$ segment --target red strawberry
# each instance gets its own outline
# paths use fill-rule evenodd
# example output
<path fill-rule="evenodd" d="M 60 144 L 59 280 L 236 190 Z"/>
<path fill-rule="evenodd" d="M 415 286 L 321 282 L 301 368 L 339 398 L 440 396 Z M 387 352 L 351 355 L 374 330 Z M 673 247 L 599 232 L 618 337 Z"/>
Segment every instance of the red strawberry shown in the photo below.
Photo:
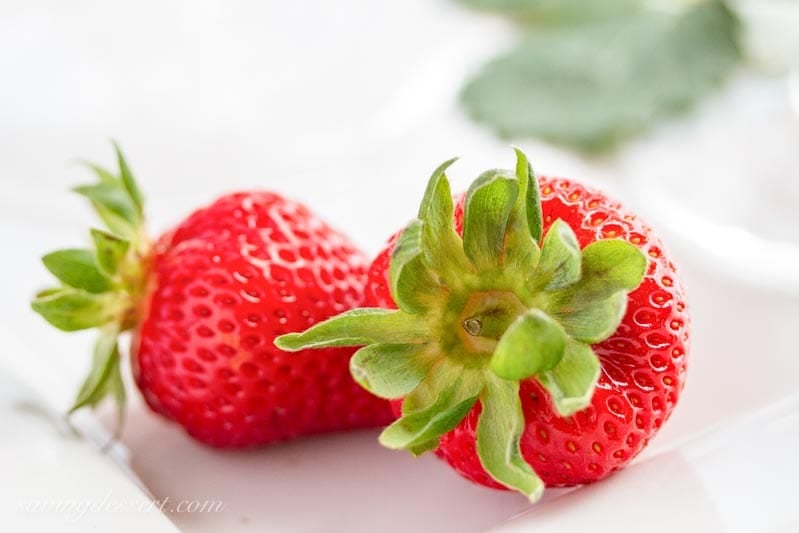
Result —
<path fill-rule="evenodd" d="M 599 192 L 569 180 L 542 178 L 536 183 L 526 158 L 519 150 L 516 172 L 495 170 L 480 175 L 466 194 L 453 202 L 444 172 L 450 161 L 433 173 L 417 219 L 392 239 L 371 265 L 366 299 L 371 308 L 350 311 L 301 333 L 280 337 L 276 343 L 285 349 L 366 344 L 353 358 L 350 369 L 358 382 L 379 396 L 392 399 L 399 418 L 380 435 L 382 444 L 417 454 L 432 449 L 465 477 L 491 487 L 516 489 L 535 501 L 545 486 L 569 486 L 597 481 L 625 465 L 643 449 L 673 410 L 684 384 L 688 319 L 684 295 L 673 265 L 664 254 L 660 241 L 641 220 Z"/>
<path fill-rule="evenodd" d="M 289 356 L 272 345 L 277 335 L 303 328 L 362 303 L 366 263 L 350 242 L 303 206 L 270 192 L 249 192 L 226 195 L 196 212 L 151 245 L 143 231 L 142 197 L 122 156 L 118 151 L 119 177 L 92 165 L 101 183 L 75 189 L 91 201 L 111 232 L 92 230 L 96 250 L 62 250 L 43 257 L 44 264 L 64 285 L 38 294 L 32 304 L 34 309 L 55 326 L 67 331 L 97 327 L 101 333 L 95 349 L 93 368 L 74 404 L 73 409 L 98 404 L 107 394 L 115 395 L 121 407 L 125 397 L 120 377 L 117 335 L 126 330 L 134 330 L 131 361 L 136 382 L 148 404 L 156 411 L 180 424 L 197 440 L 220 448 L 258 445 L 311 433 L 385 424 L 392 419 L 389 405 L 360 388 L 349 375 L 348 362 L 353 350 L 337 348 L 320 355 L 309 351 Z"/>

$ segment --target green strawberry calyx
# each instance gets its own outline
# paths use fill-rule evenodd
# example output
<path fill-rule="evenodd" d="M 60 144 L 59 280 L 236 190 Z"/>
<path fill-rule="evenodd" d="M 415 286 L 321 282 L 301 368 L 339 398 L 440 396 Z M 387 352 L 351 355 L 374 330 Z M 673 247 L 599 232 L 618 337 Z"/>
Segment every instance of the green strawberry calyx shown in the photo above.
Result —
<path fill-rule="evenodd" d="M 44 265 L 60 282 L 59 286 L 40 291 L 31 302 L 32 308 L 52 325 L 63 331 L 74 331 L 95 328 L 100 332 L 94 348 L 92 366 L 69 412 L 88 406 L 93 407 L 109 396 L 116 400 L 121 420 L 126 398 L 120 370 L 120 354 L 118 346 L 118 335 L 136 326 L 139 303 L 146 290 L 146 267 L 150 252 L 150 243 L 144 228 L 143 197 L 119 147 L 114 143 L 119 170 L 117 174 L 90 163 L 85 164 L 100 180 L 94 184 L 77 187 L 73 190 L 90 201 L 96 213 L 105 225 L 104 229 L 90 229 L 93 247 L 84 249 L 63 249 L 46 254 L 42 259 Z"/>
<path fill-rule="evenodd" d="M 543 492 L 544 484 L 522 456 L 519 443 L 525 424 L 519 393 L 520 380 L 535 379 L 548 391 L 557 414 L 566 417 L 588 406 L 600 373 L 600 362 L 590 346 L 609 337 L 620 324 L 626 309 L 628 294 L 642 282 L 648 262 L 635 246 L 620 240 L 597 240 L 581 250 L 573 230 L 561 219 L 554 221 L 545 235 L 538 185 L 526 156 L 518 148 L 516 170 L 489 170 L 478 177 L 467 190 L 462 239 L 454 229 L 452 196 L 445 172 L 454 160 L 446 161 L 432 174 L 417 217 L 401 234 L 392 253 L 389 271 L 390 291 L 399 309 L 365 308 L 346 312 L 301 332 L 280 336 L 274 344 L 287 351 L 335 346 L 364 346 L 354 354 L 350 366 L 354 379 L 372 394 L 389 399 L 404 398 L 401 417 L 383 431 L 379 441 L 388 448 L 408 450 L 415 455 L 437 448 L 441 436 L 455 428 L 478 402 L 481 406 L 476 433 L 476 447 L 482 466 L 497 482 L 536 501 Z"/>

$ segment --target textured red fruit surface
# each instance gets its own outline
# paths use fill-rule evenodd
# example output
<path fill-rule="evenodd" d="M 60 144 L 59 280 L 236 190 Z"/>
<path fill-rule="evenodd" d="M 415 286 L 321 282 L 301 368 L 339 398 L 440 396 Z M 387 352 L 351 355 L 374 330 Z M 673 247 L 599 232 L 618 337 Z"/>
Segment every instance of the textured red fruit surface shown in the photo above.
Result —
<path fill-rule="evenodd" d="M 520 393 L 526 424 L 521 443 L 522 455 L 549 487 L 570 486 L 599 480 L 623 466 L 639 453 L 670 415 L 678 400 L 684 384 L 689 322 L 683 290 L 673 264 L 664 253 L 661 242 L 644 222 L 602 193 L 566 179 L 540 177 L 540 183 L 545 230 L 559 217 L 573 228 L 581 247 L 600 239 L 624 239 L 641 249 L 648 257 L 648 271 L 642 284 L 630 294 L 627 310 L 621 324 L 611 337 L 593 347 L 601 362 L 602 372 L 590 406 L 570 417 L 562 418 L 556 414 L 545 390 L 533 379 L 522 381 Z M 443 436 L 436 453 L 467 478 L 491 487 L 503 488 L 482 469 L 477 455 L 475 433 L 480 407 L 478 403 L 457 428 Z M 370 266 L 366 305 L 380 307 L 396 307 L 391 297 L 387 281 L 390 252 L 396 239 L 396 234 Z M 456 197 L 455 224 L 458 232 L 462 233 L 464 196 Z M 399 402 L 394 402 L 395 413 L 399 408 Z"/>
<path fill-rule="evenodd" d="M 134 335 L 131 352 L 134 377 L 148 404 L 156 411 L 181 424 L 196 439 L 217 447 L 240 447 L 257 445 L 313 433 L 386 424 L 392 417 L 388 403 L 367 393 L 351 379 L 348 368 L 352 348 L 286 353 L 273 346 L 275 336 L 304 328 L 362 303 L 366 276 L 364 259 L 349 241 L 300 205 L 270 192 L 230 194 L 199 210 L 156 243 L 150 267 L 150 291 L 141 308 L 142 320 Z"/>

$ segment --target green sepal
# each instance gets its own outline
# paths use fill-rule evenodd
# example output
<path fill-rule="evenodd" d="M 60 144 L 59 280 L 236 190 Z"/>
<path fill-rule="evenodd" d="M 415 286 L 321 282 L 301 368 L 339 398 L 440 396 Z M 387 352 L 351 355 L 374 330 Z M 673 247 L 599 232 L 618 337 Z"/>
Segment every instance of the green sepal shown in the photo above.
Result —
<path fill-rule="evenodd" d="M 106 276 L 112 277 L 118 275 L 118 268 L 121 261 L 124 257 L 130 246 L 130 242 L 104 231 L 92 228 L 90 232 L 95 245 L 96 262 L 98 266 Z"/>
<path fill-rule="evenodd" d="M 97 176 L 101 183 L 110 184 L 115 184 L 118 180 L 112 172 L 101 166 L 88 161 L 80 161 L 81 164 L 91 171 Z"/>
<path fill-rule="evenodd" d="M 484 173 L 473 182 L 467 191 L 464 210 L 463 247 L 466 255 L 479 272 L 496 270 L 503 262 L 503 253 L 508 222 L 519 192 L 519 188 L 515 177 L 502 170 L 492 170 Z"/>
<path fill-rule="evenodd" d="M 548 311 L 562 326 L 569 336 L 577 340 L 593 344 L 605 340 L 616 330 L 626 311 L 627 294 L 620 291 L 605 299 L 598 301 L 582 298 L 579 291 L 570 291 L 553 300 L 549 307 Z"/>
<path fill-rule="evenodd" d="M 450 185 L 444 172 L 454 160 L 450 160 L 442 165 L 431 175 L 420 210 L 419 218 L 423 223 L 421 231 L 422 235 L 422 248 L 425 265 L 432 271 L 436 273 L 443 282 L 449 285 L 457 285 L 462 283 L 461 277 L 453 277 L 454 274 L 471 270 L 471 264 L 464 253 L 463 244 L 453 225 L 453 215 L 454 209 Z"/>
<path fill-rule="evenodd" d="M 389 399 L 400 398 L 412 392 L 424 378 L 434 361 L 431 355 L 431 348 L 427 345 L 413 344 L 372 344 L 357 351 L 350 361 L 350 371 L 353 377 L 363 388 L 380 397 Z"/>
<path fill-rule="evenodd" d="M 408 450 L 415 458 L 427 452 L 436 450 L 440 443 L 440 436 L 435 438 L 427 441 L 418 445 L 409 447 Z"/>
<path fill-rule="evenodd" d="M 315 325 L 302 333 L 289 333 L 276 338 L 274 344 L 279 348 L 286 351 L 344 346 L 361 346 L 379 343 L 423 343 L 431 340 L 429 324 L 418 317 L 401 311 L 378 308 L 362 308 L 351 310 Z"/>
<path fill-rule="evenodd" d="M 509 219 L 505 236 L 504 265 L 505 269 L 516 277 L 525 277 L 526 273 L 534 269 L 539 260 L 540 254 L 538 243 L 540 239 L 541 219 L 541 209 L 538 203 L 538 188 L 530 167 L 525 155 L 519 150 L 515 149 L 517 156 L 516 176 L 518 187 L 518 193 L 516 202 Z"/>
<path fill-rule="evenodd" d="M 125 416 L 125 408 L 127 401 L 127 396 L 121 370 L 121 356 L 117 350 L 117 364 L 112 367 L 110 375 L 107 382 L 106 391 L 106 395 L 111 395 L 114 400 L 117 411 L 117 424 L 118 428 L 115 432 L 117 435 L 121 429 Z"/>
<path fill-rule="evenodd" d="M 578 281 L 581 275 L 581 253 L 577 239 L 571 227 L 559 218 L 550 227 L 544 239 L 541 249 L 541 255 L 533 277 L 534 288 L 539 290 L 552 291 L 568 286 Z"/>
<path fill-rule="evenodd" d="M 509 380 L 520 380 L 528 378 L 540 372 L 554 368 L 563 356 L 567 340 L 567 334 L 558 323 L 543 312 L 537 309 L 531 309 L 518 317 L 508 328 L 497 344 L 490 361 L 490 368 L 497 376 Z"/>
<path fill-rule="evenodd" d="M 115 398 L 120 409 L 125 405 L 125 392 L 120 373 L 120 356 L 117 338 L 119 330 L 114 326 L 102 330 L 94 348 L 92 366 L 88 375 L 82 385 L 72 406 L 68 411 L 71 413 L 85 406 L 93 407 L 100 403 L 106 396 L 111 395 Z"/>
<path fill-rule="evenodd" d="M 558 413 L 562 416 L 569 416 L 587 407 L 590 403 L 593 392 L 601 372 L 600 363 L 590 346 L 569 339 L 563 355 L 558 365 L 551 370 L 538 374 L 536 378 L 549 393 Z"/>
<path fill-rule="evenodd" d="M 544 483 L 524 459 L 520 447 L 520 439 L 525 427 L 525 419 L 522 411 L 518 382 L 505 380 L 492 375 L 486 380 L 484 389 L 480 397 L 482 409 L 476 429 L 476 446 L 479 459 L 483 467 L 493 479 L 511 489 L 521 492 L 532 502 L 537 501 L 543 493 Z"/>
<path fill-rule="evenodd" d="M 47 289 L 38 293 L 31 302 L 31 308 L 57 328 L 68 332 L 98 327 L 102 330 L 94 350 L 92 368 L 82 386 L 70 412 L 83 407 L 92 407 L 109 395 L 116 400 L 121 424 L 125 402 L 125 392 L 122 380 L 117 338 L 119 334 L 137 326 L 141 299 L 145 296 L 148 284 L 147 266 L 151 247 L 143 228 L 144 220 L 142 195 L 118 146 L 114 144 L 119 170 L 117 175 L 102 167 L 88 162 L 82 163 L 97 176 L 97 183 L 73 188 L 75 192 L 88 199 L 107 229 L 92 229 L 91 234 L 94 250 L 70 250 L 54 252 L 43 257 L 44 264 L 65 286 Z"/>
<path fill-rule="evenodd" d="M 93 294 L 82 290 L 66 287 L 59 290 L 49 290 L 40 292 L 31 304 L 33 310 L 39 314 L 52 325 L 63 331 L 77 331 L 101 326 L 115 320 L 114 311 L 114 297 L 113 293 Z"/>
<path fill-rule="evenodd" d="M 65 249 L 49 253 L 42 257 L 42 261 L 45 266 L 52 274 L 66 285 L 77 289 L 81 289 L 90 293 L 101 293 L 107 291 L 112 287 L 109 280 L 98 268 L 94 255 L 90 250 L 78 249 Z"/>
<path fill-rule="evenodd" d="M 603 240 L 592 243 L 582 251 L 581 276 L 579 282 L 552 293 L 545 305 L 547 312 L 557 319 L 571 337 L 582 342 L 597 343 L 609 337 L 616 329 L 623 317 L 626 309 L 628 291 L 635 289 L 642 282 L 647 266 L 647 260 L 640 250 L 627 242 L 618 240 Z"/>
<path fill-rule="evenodd" d="M 457 380 L 462 379 L 463 375 L 466 371 L 460 366 L 448 359 L 440 359 L 428 369 L 427 374 L 417 387 L 406 396 L 402 404 L 402 414 L 405 415 L 428 408 L 438 400 L 440 392 Z M 472 372 L 468 372 L 469 379 L 476 379 Z"/>
<path fill-rule="evenodd" d="M 525 211 L 530 234 L 536 243 L 540 243 L 543 232 L 543 217 L 540 193 L 535 175 L 527 157 L 520 149 L 514 148 L 517 157 L 516 174 L 520 182 L 520 192 L 525 193 L 521 197 L 526 200 Z"/>
<path fill-rule="evenodd" d="M 638 287 L 646 274 L 647 260 L 642 251 L 630 243 L 620 240 L 600 240 L 590 244 L 582 250 L 582 275 L 575 289 L 581 293 L 585 298 L 602 299 L 619 291 L 631 291 Z"/>
<path fill-rule="evenodd" d="M 418 213 L 418 219 L 423 220 L 426 218 L 432 204 L 436 203 L 436 189 L 439 185 L 439 181 L 443 178 L 445 179 L 445 172 L 452 164 L 456 162 L 458 158 L 453 158 L 446 161 L 437 167 L 431 175 L 428 181 Z"/>
<path fill-rule="evenodd" d="M 140 220 L 143 216 L 144 202 L 143 196 L 124 156 L 117 142 L 113 142 L 119 168 L 120 177 L 125 188 Z"/>
<path fill-rule="evenodd" d="M 119 184 L 103 182 L 97 184 L 80 186 L 73 188 L 74 192 L 90 200 L 95 211 L 100 218 L 112 232 L 126 238 L 133 238 L 141 221 L 135 207 L 124 189 Z"/>
<path fill-rule="evenodd" d="M 58 294 L 64 291 L 66 287 L 61 286 L 57 287 L 46 289 L 40 291 L 36 294 L 34 299 L 42 299 L 50 297 Z"/>
<path fill-rule="evenodd" d="M 405 449 L 418 447 L 452 430 L 465 416 L 473 408 L 482 387 L 481 381 L 466 378 L 469 373 L 465 372 L 460 376 L 446 385 L 432 404 L 417 410 L 411 411 L 406 413 L 383 431 L 379 438 L 381 444 L 392 449 Z"/>
<path fill-rule="evenodd" d="M 440 296 L 442 289 L 424 262 L 422 248 L 422 231 L 423 221 L 416 219 L 401 234 L 392 252 L 389 273 L 390 288 L 392 297 L 401 310 L 411 313 L 422 312 L 429 308 L 432 300 Z"/>

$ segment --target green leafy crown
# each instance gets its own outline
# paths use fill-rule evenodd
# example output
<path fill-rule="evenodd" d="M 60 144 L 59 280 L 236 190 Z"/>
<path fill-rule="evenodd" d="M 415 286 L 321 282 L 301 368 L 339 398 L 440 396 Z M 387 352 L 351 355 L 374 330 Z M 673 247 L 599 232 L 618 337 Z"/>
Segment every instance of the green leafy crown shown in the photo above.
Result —
<path fill-rule="evenodd" d="M 590 345 L 610 337 L 626 312 L 627 296 L 643 279 L 647 263 L 642 251 L 622 240 L 599 240 L 581 250 L 572 229 L 562 220 L 555 220 L 544 237 L 538 186 L 526 156 L 517 149 L 516 171 L 490 170 L 479 176 L 467 190 L 462 240 L 453 225 L 453 200 L 445 171 L 454 160 L 445 162 L 432 174 L 417 218 L 401 234 L 392 253 L 389 275 L 391 294 L 399 309 L 368 308 L 351 310 L 300 333 L 287 334 L 276 339 L 275 344 L 286 351 L 337 346 L 364 346 L 353 355 L 350 367 L 353 378 L 372 394 L 389 399 L 404 398 L 401 417 L 383 431 L 379 441 L 388 448 L 408 450 L 416 455 L 436 448 L 442 435 L 454 429 L 479 400 L 482 408 L 477 425 L 477 451 L 484 469 L 498 482 L 535 500 L 543 493 L 543 483 L 520 453 L 520 438 L 525 425 L 519 394 L 519 380 L 536 379 L 549 393 L 558 414 L 567 417 L 589 405 L 601 366 Z"/>
<path fill-rule="evenodd" d="M 85 249 L 63 249 L 49 253 L 42 258 L 44 265 L 60 282 L 59 286 L 39 292 L 32 301 L 32 308 L 56 328 L 68 332 L 98 327 L 100 334 L 94 348 L 92 366 L 69 412 L 87 406 L 95 406 L 108 395 L 116 400 L 121 416 L 125 402 L 125 392 L 120 373 L 120 353 L 118 347 L 118 337 L 121 332 L 136 327 L 138 303 L 146 287 L 146 264 L 149 253 L 149 243 L 144 231 L 143 197 L 119 147 L 114 144 L 119 170 L 117 175 L 99 166 L 89 163 L 85 164 L 100 180 L 95 184 L 76 187 L 74 191 L 88 199 L 107 228 L 90 230 L 93 247 Z"/>

